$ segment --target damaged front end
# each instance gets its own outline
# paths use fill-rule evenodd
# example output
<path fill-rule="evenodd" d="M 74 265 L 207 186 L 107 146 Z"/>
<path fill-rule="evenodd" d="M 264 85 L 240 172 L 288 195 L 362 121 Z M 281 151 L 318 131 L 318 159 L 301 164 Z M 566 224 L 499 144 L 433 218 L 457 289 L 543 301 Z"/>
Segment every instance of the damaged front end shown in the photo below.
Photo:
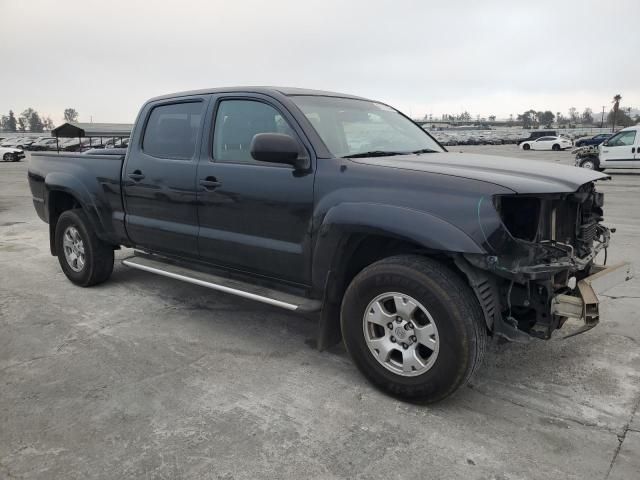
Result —
<path fill-rule="evenodd" d="M 609 287 L 615 282 L 623 281 L 631 277 L 629 265 L 607 267 L 595 264 L 595 257 L 602 252 L 604 264 L 612 230 L 601 224 L 603 217 L 603 194 L 596 191 L 594 183 L 590 182 L 571 193 L 508 195 L 497 195 L 490 201 L 481 200 L 478 206 L 478 222 L 488 255 L 466 254 L 455 262 L 466 273 L 475 289 L 488 321 L 495 334 L 514 341 L 528 341 L 530 337 L 548 339 L 554 330 L 562 327 L 568 318 L 577 318 L 584 321 L 584 325 L 572 334 L 580 333 L 594 327 L 599 321 L 599 308 L 596 288 Z"/>

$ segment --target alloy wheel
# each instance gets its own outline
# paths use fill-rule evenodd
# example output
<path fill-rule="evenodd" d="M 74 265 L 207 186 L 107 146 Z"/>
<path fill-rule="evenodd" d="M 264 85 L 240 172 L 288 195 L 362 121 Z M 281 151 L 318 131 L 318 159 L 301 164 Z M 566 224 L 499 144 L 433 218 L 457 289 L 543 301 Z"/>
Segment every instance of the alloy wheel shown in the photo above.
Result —
<path fill-rule="evenodd" d="M 79 232 L 75 226 L 68 226 L 63 235 L 63 247 L 64 253 L 67 263 L 72 270 L 79 273 L 84 268 L 86 259 L 85 254 L 84 243 Z"/>
<path fill-rule="evenodd" d="M 383 367 L 398 375 L 410 377 L 422 374 L 429 370 L 433 365 L 438 355 L 439 347 L 438 329 L 429 311 L 419 302 L 410 296 L 402 293 L 394 292 L 388 292 L 377 296 L 369 303 L 363 317 L 363 329 L 366 343 L 372 355 Z"/>

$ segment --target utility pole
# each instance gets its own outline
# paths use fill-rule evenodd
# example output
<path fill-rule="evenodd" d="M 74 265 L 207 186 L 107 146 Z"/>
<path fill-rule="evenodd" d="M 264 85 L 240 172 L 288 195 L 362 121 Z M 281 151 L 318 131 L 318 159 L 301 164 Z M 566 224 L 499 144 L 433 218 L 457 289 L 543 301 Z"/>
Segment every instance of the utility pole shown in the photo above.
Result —
<path fill-rule="evenodd" d="M 601 123 L 600 127 L 601 129 L 603 128 L 604 114 L 606 106 L 602 106 L 602 110 Z"/>

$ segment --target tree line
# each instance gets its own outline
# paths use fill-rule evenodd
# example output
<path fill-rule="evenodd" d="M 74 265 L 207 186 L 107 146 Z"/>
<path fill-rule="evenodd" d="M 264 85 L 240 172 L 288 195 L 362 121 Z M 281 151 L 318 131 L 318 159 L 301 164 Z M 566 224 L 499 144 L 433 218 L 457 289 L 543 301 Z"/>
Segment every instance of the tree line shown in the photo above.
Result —
<path fill-rule="evenodd" d="M 544 126 L 549 126 L 554 122 L 558 125 L 563 125 L 567 124 L 572 125 L 580 124 L 585 125 L 599 125 L 606 126 L 611 125 L 613 129 L 617 126 L 625 127 L 634 125 L 640 121 L 640 117 L 638 114 L 632 119 L 629 113 L 630 109 L 626 111 L 618 106 L 622 96 L 616 95 L 613 108 L 608 113 L 606 118 L 593 112 L 591 108 L 586 108 L 580 113 L 575 107 L 571 107 L 568 112 L 568 116 L 564 116 L 560 111 L 555 114 L 551 111 L 537 111 L 531 109 L 517 116 L 517 121 L 521 122 L 524 128 L 528 128 Z"/>
<path fill-rule="evenodd" d="M 517 115 L 516 120 L 511 114 L 507 123 L 512 124 L 517 121 L 525 128 L 529 128 L 545 126 L 551 126 L 554 122 L 560 126 L 569 126 L 577 124 L 611 126 L 614 130 L 616 126 L 625 127 L 634 125 L 640 122 L 640 115 L 630 116 L 630 108 L 625 109 L 620 106 L 622 95 L 618 94 L 613 97 L 613 106 L 605 118 L 603 114 L 593 112 L 592 108 L 586 107 L 581 113 L 574 107 L 569 108 L 567 117 L 560 112 L 555 113 L 549 110 L 541 111 L 530 109 Z M 473 121 L 472 116 L 468 111 L 458 114 L 442 114 L 442 121 L 467 123 Z M 492 115 L 482 119 L 478 114 L 476 121 L 482 123 L 496 121 L 496 116 Z M 425 115 L 424 120 L 433 121 L 433 115 Z"/>
<path fill-rule="evenodd" d="M 13 110 L 9 110 L 8 114 L 0 116 L 0 130 L 8 132 L 33 132 L 38 133 L 55 128 L 55 125 L 49 116 L 41 116 L 37 111 L 32 108 L 26 108 L 17 118 Z M 78 118 L 78 112 L 73 108 L 68 108 L 64 110 L 64 118 L 65 122 L 75 122 Z"/>

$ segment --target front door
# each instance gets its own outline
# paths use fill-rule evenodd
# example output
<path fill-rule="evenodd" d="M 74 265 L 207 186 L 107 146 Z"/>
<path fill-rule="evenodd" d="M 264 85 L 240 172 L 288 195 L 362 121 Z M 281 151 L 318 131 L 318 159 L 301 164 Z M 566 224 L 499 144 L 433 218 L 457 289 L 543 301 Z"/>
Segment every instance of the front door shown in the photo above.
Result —
<path fill-rule="evenodd" d="M 636 144 L 637 144 L 636 137 L 637 132 L 634 130 L 626 130 L 619 132 L 610 138 L 601 145 L 599 157 L 601 167 L 606 168 L 610 167 L 615 168 L 632 168 L 634 163 Z"/>
<path fill-rule="evenodd" d="M 304 172 L 295 171 L 291 165 L 260 162 L 253 159 L 250 153 L 251 140 L 257 133 L 286 133 L 301 143 L 301 155 L 310 155 L 311 149 L 303 143 L 301 132 L 288 112 L 280 105 L 263 96 L 219 97 L 212 112 L 213 138 L 206 157 L 202 155 L 197 174 L 198 182 L 199 250 L 201 258 L 207 262 L 278 279 L 304 284 L 310 283 L 310 242 L 313 200 L 313 168 Z"/>
<path fill-rule="evenodd" d="M 155 251 L 197 257 L 197 243 L 198 223 L 196 203 L 196 176 L 198 156 L 206 98 L 187 98 L 178 102 L 150 105 L 141 114 L 137 123 L 145 130 L 135 134 L 135 138 L 142 139 L 130 145 L 123 171 L 123 185 L 126 216 L 125 223 L 129 238 L 139 247 Z"/>

